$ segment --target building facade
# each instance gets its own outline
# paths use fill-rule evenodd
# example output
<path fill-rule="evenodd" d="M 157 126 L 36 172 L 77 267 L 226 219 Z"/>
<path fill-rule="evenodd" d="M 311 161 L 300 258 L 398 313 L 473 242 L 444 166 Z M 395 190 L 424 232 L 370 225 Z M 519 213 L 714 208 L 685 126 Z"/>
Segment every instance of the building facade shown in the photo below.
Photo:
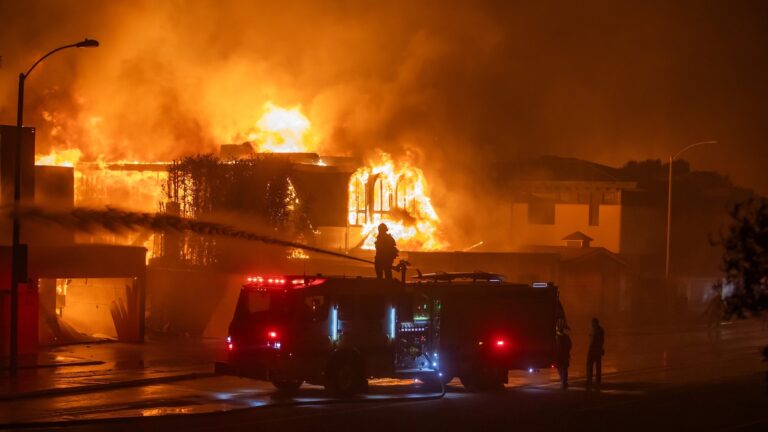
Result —
<path fill-rule="evenodd" d="M 532 246 L 563 246 L 564 238 L 573 233 L 579 231 L 590 237 L 594 247 L 602 247 L 613 253 L 622 253 L 622 196 L 624 191 L 633 189 L 637 186 L 632 182 L 578 181 L 527 181 L 512 183 L 513 190 L 510 219 L 511 242 L 519 249 L 525 249 Z"/>

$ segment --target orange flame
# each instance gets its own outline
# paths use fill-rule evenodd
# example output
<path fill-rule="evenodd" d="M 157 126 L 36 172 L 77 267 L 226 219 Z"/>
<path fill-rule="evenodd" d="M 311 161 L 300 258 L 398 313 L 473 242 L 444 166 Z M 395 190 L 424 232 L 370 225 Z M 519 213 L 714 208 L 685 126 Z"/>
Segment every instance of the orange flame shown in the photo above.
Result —
<path fill-rule="evenodd" d="M 48 155 L 36 155 L 35 165 L 72 167 L 74 179 L 74 202 L 75 206 L 99 208 L 107 206 L 116 206 L 130 210 L 145 212 L 155 212 L 159 210 L 162 196 L 162 188 L 167 178 L 167 171 L 160 167 L 163 163 L 142 164 L 144 168 L 151 167 L 151 169 L 142 169 L 138 166 L 128 169 L 133 164 L 138 164 L 138 162 L 121 161 L 108 164 L 104 162 L 81 162 L 81 152 L 77 149 L 52 150 Z M 89 242 L 140 245 L 148 249 L 147 260 L 154 256 L 155 239 L 153 234 L 144 232 L 119 235 L 106 233 L 78 234 L 78 242 Z"/>
<path fill-rule="evenodd" d="M 82 155 L 81 151 L 77 149 L 66 149 L 62 150 L 54 150 L 46 155 L 36 155 L 35 160 L 35 165 L 57 166 L 74 167 L 79 161 Z"/>
<path fill-rule="evenodd" d="M 40 165 L 70 167 L 74 168 L 74 201 L 77 206 L 99 207 L 111 205 L 118 205 L 129 210 L 153 212 L 158 210 L 162 196 L 162 186 L 167 178 L 167 172 L 164 167 L 165 162 L 155 162 L 151 163 L 131 161 L 117 161 L 108 163 L 103 161 L 91 162 L 84 162 L 80 160 L 82 153 L 77 149 L 52 150 L 48 155 L 36 155 L 35 165 Z"/>
<path fill-rule="evenodd" d="M 349 185 L 349 209 L 348 218 L 350 225 L 362 227 L 363 242 L 361 248 L 369 250 L 373 249 L 378 225 L 383 222 L 388 226 L 390 234 L 395 238 L 401 250 L 443 250 L 447 245 L 439 230 L 440 219 L 434 209 L 429 198 L 426 178 L 421 170 L 406 163 L 395 163 L 388 154 L 382 153 L 381 161 L 359 169 L 352 175 Z"/>
<path fill-rule="evenodd" d="M 310 121 L 301 111 L 300 105 L 289 108 L 284 108 L 276 105 L 271 102 L 266 102 L 264 106 L 264 112 L 257 122 L 254 128 L 245 135 L 246 140 L 254 144 L 255 150 L 259 152 L 285 153 L 290 152 L 298 153 L 303 152 L 316 152 L 317 141 L 312 133 Z M 236 135 L 235 141 L 242 140 L 243 135 Z"/>
<path fill-rule="evenodd" d="M 406 162 L 396 162 L 387 154 L 382 153 L 379 160 L 359 169 L 351 176 L 349 186 L 349 225 L 360 228 L 362 249 L 373 249 L 378 225 L 385 222 L 401 250 L 441 250 L 448 246 L 439 229 L 440 220 L 429 198 L 427 182 L 422 170 Z M 103 161 L 108 159 L 86 162 L 81 161 L 82 153 L 77 149 L 65 149 L 38 156 L 35 164 L 73 167 L 75 178 L 75 204 L 79 206 L 99 207 L 107 205 L 115 205 L 132 210 L 153 212 L 158 210 L 167 173 L 162 167 L 120 167 L 138 162 Z M 263 113 L 251 130 L 235 137 L 250 140 L 258 152 L 316 152 L 319 142 L 312 130 L 311 123 L 298 106 L 286 108 L 267 102 L 263 108 Z M 290 258 L 305 259 L 303 254 L 291 250 Z M 326 165 L 321 159 L 318 165 Z M 148 240 L 144 244 L 151 248 Z"/>

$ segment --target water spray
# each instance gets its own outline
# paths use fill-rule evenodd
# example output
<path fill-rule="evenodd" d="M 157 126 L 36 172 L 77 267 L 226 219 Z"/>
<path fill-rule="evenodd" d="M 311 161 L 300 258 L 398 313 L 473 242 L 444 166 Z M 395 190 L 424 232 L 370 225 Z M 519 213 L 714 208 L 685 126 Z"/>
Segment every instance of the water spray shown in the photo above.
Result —
<path fill-rule="evenodd" d="M 300 243 L 285 240 L 249 231 L 239 229 L 234 226 L 212 222 L 200 221 L 173 215 L 155 213 L 135 212 L 109 207 L 98 209 L 78 207 L 68 211 L 51 211 L 38 207 L 20 207 L 15 213 L 21 220 L 45 222 L 86 232 L 91 232 L 99 228 L 105 229 L 112 232 L 125 232 L 140 229 L 145 229 L 157 232 L 191 232 L 201 235 L 227 237 L 298 249 L 336 257 L 370 264 L 374 264 L 373 261 Z M 13 212 L 6 209 L 5 214 L 12 216 Z"/>

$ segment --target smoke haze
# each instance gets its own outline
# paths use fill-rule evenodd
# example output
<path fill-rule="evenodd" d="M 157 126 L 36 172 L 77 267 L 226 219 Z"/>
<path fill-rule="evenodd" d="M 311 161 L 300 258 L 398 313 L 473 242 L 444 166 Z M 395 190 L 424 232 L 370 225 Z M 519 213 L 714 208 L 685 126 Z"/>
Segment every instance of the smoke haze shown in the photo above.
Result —
<path fill-rule="evenodd" d="M 722 143 L 685 154 L 695 168 L 722 171 L 738 183 L 768 193 L 768 178 L 760 172 L 768 159 L 766 115 L 768 63 L 768 4 L 761 2 L 646 2 L 620 5 L 613 2 L 401 1 L 192 1 L 0 0 L 0 123 L 15 123 L 16 77 L 49 49 L 88 37 L 100 40 L 101 48 L 64 51 L 40 65 L 27 82 L 25 123 L 38 127 L 38 154 L 54 149 L 78 148 L 84 160 L 168 160 L 193 153 L 216 151 L 218 144 L 234 141 L 254 126 L 267 100 L 282 106 L 300 106 L 311 122 L 322 154 L 365 156 L 375 148 L 407 156 L 425 169 L 437 207 L 462 207 L 455 191 L 470 196 L 486 190 L 482 170 L 486 162 L 555 153 L 619 166 L 630 159 L 664 158 L 691 142 L 714 139 Z"/>

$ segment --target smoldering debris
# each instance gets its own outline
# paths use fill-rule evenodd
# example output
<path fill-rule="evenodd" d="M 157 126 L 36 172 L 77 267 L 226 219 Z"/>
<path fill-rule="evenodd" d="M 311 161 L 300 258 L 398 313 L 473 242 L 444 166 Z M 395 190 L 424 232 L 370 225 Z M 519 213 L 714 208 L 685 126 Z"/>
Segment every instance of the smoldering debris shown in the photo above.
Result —
<path fill-rule="evenodd" d="M 304 244 L 285 240 L 249 231 L 239 229 L 233 226 L 212 222 L 200 221 L 172 215 L 156 213 L 133 212 L 111 207 L 100 209 L 78 207 L 68 211 L 52 211 L 39 207 L 20 207 L 15 214 L 22 220 L 46 223 L 74 229 L 83 232 L 92 232 L 102 229 L 115 233 L 122 233 L 142 229 L 157 232 L 189 232 L 205 236 L 225 237 L 297 249 L 372 264 L 373 262 L 365 259 Z M 13 217 L 13 210 L 5 208 L 3 214 Z"/>

